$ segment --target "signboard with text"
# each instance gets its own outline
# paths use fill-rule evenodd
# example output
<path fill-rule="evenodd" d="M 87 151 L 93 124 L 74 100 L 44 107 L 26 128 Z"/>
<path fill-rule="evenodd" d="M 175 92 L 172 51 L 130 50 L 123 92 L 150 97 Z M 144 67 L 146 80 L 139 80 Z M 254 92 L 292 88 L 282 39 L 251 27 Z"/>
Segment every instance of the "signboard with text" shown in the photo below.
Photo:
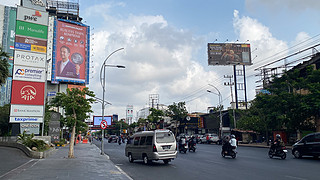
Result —
<path fill-rule="evenodd" d="M 42 123 L 43 121 L 43 117 L 10 117 L 10 121 L 8 122 L 13 123 Z"/>
<path fill-rule="evenodd" d="M 67 82 L 86 83 L 88 79 L 89 55 L 89 27 L 83 24 L 73 22 L 69 21 L 60 20 L 56 20 L 56 24 L 54 32 L 54 37 L 56 38 L 54 41 L 53 56 L 52 77 L 54 82 Z M 68 63 L 65 65 L 61 62 Z"/>
<path fill-rule="evenodd" d="M 14 67 L 13 76 L 13 80 L 33 81 L 36 82 L 45 82 L 45 68 L 39 68 L 23 66 L 15 65 Z"/>
<path fill-rule="evenodd" d="M 47 39 L 47 26 L 43 25 L 42 25 L 31 23 L 26 22 L 17 20 L 16 23 L 16 35 L 19 35 L 31 37 L 45 39 Z"/>
<path fill-rule="evenodd" d="M 102 121 L 102 116 L 93 116 L 93 125 L 96 126 L 100 126 Z M 104 120 L 106 121 L 108 125 L 111 125 L 112 121 L 112 116 L 104 116 Z"/>
<path fill-rule="evenodd" d="M 42 11 L 37 10 L 24 7 L 19 6 L 18 8 L 17 15 L 17 20 L 25 21 L 27 22 L 44 25 L 48 25 L 48 12 Z"/>
<path fill-rule="evenodd" d="M 28 134 L 39 134 L 40 124 L 41 123 L 20 123 L 20 131 L 21 133 L 25 131 L 27 135 Z"/>
<path fill-rule="evenodd" d="M 45 68 L 46 59 L 46 55 L 41 53 L 33 53 L 24 51 L 16 50 L 15 49 L 14 60 L 15 65 L 21 65 L 25 66 L 40 67 Z"/>
<path fill-rule="evenodd" d="M 29 116 L 34 117 L 39 116 L 43 116 L 44 112 L 44 106 L 34 105 L 20 105 L 12 104 L 11 107 L 10 111 L 12 116 Z"/>

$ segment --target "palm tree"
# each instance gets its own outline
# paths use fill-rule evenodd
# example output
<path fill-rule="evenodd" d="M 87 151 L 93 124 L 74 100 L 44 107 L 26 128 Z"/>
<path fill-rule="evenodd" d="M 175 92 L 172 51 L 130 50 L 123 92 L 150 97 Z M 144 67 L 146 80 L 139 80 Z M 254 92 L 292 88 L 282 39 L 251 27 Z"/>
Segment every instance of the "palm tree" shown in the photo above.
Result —
<path fill-rule="evenodd" d="M 4 83 L 5 83 L 6 80 L 9 75 L 9 63 L 7 62 L 7 58 L 9 57 L 7 53 L 3 51 L 1 47 L 0 48 L 0 85 Z"/>

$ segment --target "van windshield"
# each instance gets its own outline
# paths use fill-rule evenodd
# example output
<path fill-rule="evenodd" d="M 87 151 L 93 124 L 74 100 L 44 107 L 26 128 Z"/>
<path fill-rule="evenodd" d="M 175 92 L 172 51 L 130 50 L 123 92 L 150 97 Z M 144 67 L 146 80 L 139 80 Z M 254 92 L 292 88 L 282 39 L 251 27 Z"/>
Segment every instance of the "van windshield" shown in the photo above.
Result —
<path fill-rule="evenodd" d="M 156 142 L 159 143 L 170 143 L 175 142 L 175 139 L 173 134 L 171 133 L 173 132 L 157 132 L 156 135 Z"/>

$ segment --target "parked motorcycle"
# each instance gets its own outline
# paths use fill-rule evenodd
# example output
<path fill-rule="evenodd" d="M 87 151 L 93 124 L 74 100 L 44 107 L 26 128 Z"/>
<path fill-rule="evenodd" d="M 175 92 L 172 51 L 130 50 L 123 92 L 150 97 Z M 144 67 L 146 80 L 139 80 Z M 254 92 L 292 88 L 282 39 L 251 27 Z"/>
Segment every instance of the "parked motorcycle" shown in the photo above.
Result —
<path fill-rule="evenodd" d="M 278 150 L 275 148 L 270 147 L 270 149 L 268 153 L 269 157 L 272 158 L 274 157 L 272 156 L 276 156 L 281 158 L 282 159 L 286 159 L 286 153 L 288 152 L 285 146 L 282 146 L 280 150 L 279 148 Z"/>

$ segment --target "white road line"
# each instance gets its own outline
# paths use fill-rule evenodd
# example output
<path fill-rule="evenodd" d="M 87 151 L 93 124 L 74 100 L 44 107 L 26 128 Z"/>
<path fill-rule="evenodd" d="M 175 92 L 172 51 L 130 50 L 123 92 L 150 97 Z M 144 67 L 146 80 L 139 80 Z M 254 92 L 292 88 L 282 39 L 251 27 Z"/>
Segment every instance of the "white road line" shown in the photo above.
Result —
<path fill-rule="evenodd" d="M 10 174 L 24 166 L 27 165 L 27 164 L 33 162 L 31 161 L 35 161 L 36 160 L 32 159 L 27 162 L 21 165 L 14 169 L 13 169 L 10 171 L 0 176 L 0 179 Z M 31 165 L 31 166 L 35 166 L 33 165 L 35 164 L 39 161 L 36 161 L 35 163 Z"/>
<path fill-rule="evenodd" d="M 130 176 L 123 171 L 120 167 L 117 166 L 119 165 L 115 165 L 116 168 L 129 179 L 132 180 L 133 180 Z"/>
<path fill-rule="evenodd" d="M 291 176 L 286 175 L 285 177 L 288 178 L 300 180 L 306 180 L 308 179 L 302 178 Z"/>

